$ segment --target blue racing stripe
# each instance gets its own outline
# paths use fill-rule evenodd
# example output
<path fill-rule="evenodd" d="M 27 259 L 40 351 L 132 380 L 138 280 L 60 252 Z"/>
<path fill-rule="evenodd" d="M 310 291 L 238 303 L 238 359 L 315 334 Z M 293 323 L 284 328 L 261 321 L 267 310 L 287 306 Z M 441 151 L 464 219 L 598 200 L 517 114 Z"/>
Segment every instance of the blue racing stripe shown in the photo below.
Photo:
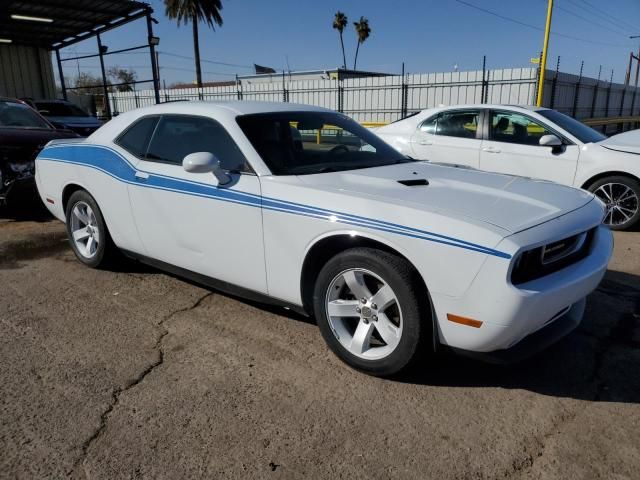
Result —
<path fill-rule="evenodd" d="M 457 247 L 507 259 L 512 258 L 509 254 L 473 243 L 448 236 L 384 221 L 292 202 L 214 186 L 207 184 L 149 172 L 149 178 L 143 183 L 135 180 L 135 173 L 139 170 L 117 151 L 105 146 L 81 144 L 54 144 L 44 149 L 37 158 L 41 160 L 50 160 L 90 167 L 106 174 L 117 180 L 147 188 L 153 188 L 251 206 L 298 215 L 322 219 L 343 224 L 358 226 Z"/>

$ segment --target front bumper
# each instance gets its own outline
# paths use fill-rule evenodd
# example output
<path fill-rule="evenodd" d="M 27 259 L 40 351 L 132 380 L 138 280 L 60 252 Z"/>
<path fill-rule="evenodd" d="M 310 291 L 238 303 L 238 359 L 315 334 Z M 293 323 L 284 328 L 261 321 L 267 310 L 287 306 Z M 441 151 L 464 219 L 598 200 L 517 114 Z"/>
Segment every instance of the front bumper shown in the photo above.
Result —
<path fill-rule="evenodd" d="M 17 178 L 3 180 L 3 182 L 0 186 L 0 203 L 8 203 L 9 199 L 15 195 L 26 193 L 28 194 L 36 193 L 35 178 L 33 174 L 25 174 Z"/>
<path fill-rule="evenodd" d="M 586 299 L 583 299 L 574 304 L 563 314 L 556 318 L 552 318 L 548 323 L 540 329 L 526 337 L 514 345 L 508 348 L 489 352 L 475 352 L 453 347 L 452 350 L 457 354 L 481 360 L 488 363 L 501 364 L 509 364 L 521 361 L 549 347 L 573 331 L 581 322 L 586 304 Z"/>
<path fill-rule="evenodd" d="M 577 326 L 581 319 L 584 308 L 584 299 L 597 287 L 605 273 L 613 248 L 613 238 L 608 227 L 599 226 L 596 231 L 589 255 L 581 260 L 550 275 L 516 286 L 509 281 L 509 267 L 497 259 L 488 259 L 472 284 L 463 296 L 454 298 L 442 295 L 432 295 L 433 307 L 438 320 L 438 339 L 441 344 L 457 349 L 469 352 L 491 353 L 511 349 L 536 332 L 552 332 L 554 337 L 551 343 Z M 481 321 L 482 325 L 478 328 L 447 321 L 448 313 Z M 526 342 L 544 346 L 544 342 L 538 339 L 546 334 L 540 333 L 534 339 Z M 575 323 L 570 329 L 560 327 Z M 558 321 L 558 327 L 550 328 Z"/>

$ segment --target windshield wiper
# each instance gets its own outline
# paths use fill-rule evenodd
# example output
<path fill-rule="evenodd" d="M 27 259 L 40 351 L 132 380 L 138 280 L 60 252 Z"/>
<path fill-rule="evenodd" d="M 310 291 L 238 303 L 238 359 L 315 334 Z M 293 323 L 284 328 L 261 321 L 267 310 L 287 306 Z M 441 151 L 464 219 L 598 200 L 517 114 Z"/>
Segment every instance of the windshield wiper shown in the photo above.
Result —
<path fill-rule="evenodd" d="M 333 167 L 325 166 L 327 167 L 323 167 L 312 173 L 327 173 L 336 172 L 337 170 Z"/>

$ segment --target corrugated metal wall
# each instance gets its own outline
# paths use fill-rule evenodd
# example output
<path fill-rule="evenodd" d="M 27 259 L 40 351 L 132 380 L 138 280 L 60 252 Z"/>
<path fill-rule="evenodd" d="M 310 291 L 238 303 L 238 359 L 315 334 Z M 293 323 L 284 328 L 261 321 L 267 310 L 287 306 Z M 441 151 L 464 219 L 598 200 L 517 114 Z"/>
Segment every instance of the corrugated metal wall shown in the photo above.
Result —
<path fill-rule="evenodd" d="M 486 83 L 483 88 L 482 71 L 432 73 L 426 74 L 409 74 L 403 79 L 406 90 L 406 105 L 402 105 L 403 78 L 399 76 L 373 77 L 338 80 L 307 80 L 271 82 L 214 87 L 160 90 L 160 96 L 163 101 L 182 99 L 193 100 L 237 100 L 287 101 L 322 106 L 341 111 L 360 121 L 387 122 L 401 118 L 403 111 L 411 112 L 440 105 L 453 105 L 469 103 L 482 103 L 482 93 L 485 88 L 486 103 L 529 105 L 535 104 L 537 79 L 536 68 L 511 68 L 486 71 Z M 579 119 L 640 114 L 640 89 L 582 76 L 578 85 L 578 76 L 560 72 L 555 80 L 555 72 L 547 71 L 543 104 L 574 116 Z M 119 92 L 109 95 L 114 114 L 155 103 L 153 91 L 144 90 L 135 92 Z"/>
<path fill-rule="evenodd" d="M 238 85 L 213 87 L 160 90 L 161 101 L 182 99 L 193 100 L 235 100 L 287 101 L 321 106 L 342 111 L 359 121 L 389 122 L 400 118 L 403 110 L 402 97 L 402 76 L 386 76 L 345 79 L 341 81 L 325 79 L 282 81 L 251 83 L 242 82 Z M 470 71 L 406 75 L 405 82 L 407 93 L 406 109 L 410 112 L 443 104 L 480 103 L 482 90 L 482 71 Z M 535 98 L 536 68 L 513 68 L 488 71 L 488 101 L 519 104 L 531 104 Z M 110 95 L 112 113 L 119 113 L 155 103 L 153 91 L 144 90 L 135 92 L 117 92 Z"/>
<path fill-rule="evenodd" d="M 0 45 L 0 96 L 5 96 L 18 98 L 22 97 L 43 98 L 55 98 L 55 86 L 50 52 L 45 49 L 35 47 L 11 45 Z"/>

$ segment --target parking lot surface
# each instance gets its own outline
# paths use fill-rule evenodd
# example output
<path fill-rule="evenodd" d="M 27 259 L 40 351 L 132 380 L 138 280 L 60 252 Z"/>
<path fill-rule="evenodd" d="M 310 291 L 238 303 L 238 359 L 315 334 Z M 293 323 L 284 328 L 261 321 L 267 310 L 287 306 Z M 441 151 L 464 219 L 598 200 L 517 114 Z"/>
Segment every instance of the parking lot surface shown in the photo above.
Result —
<path fill-rule="evenodd" d="M 548 350 L 524 363 L 508 367 L 490 366 L 443 353 L 398 380 L 380 380 L 349 369 L 328 352 L 313 321 L 282 310 L 233 298 L 134 263 L 124 263 L 113 271 L 94 271 L 77 263 L 66 242 L 63 225 L 43 215 L 14 217 L 0 212 L 0 478 L 174 479 L 179 478 L 560 478 L 638 478 L 640 460 L 640 232 L 616 234 L 615 255 L 604 282 L 589 299 L 586 316 L 578 330 Z"/>

